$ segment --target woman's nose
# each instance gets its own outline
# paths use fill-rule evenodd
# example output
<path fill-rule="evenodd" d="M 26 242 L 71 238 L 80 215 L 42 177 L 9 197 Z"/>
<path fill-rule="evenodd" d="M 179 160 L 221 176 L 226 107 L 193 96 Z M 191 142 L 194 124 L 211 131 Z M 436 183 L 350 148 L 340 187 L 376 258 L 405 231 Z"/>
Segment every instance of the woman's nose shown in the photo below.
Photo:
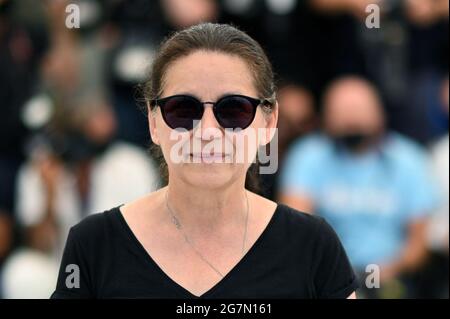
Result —
<path fill-rule="evenodd" d="M 194 136 L 203 140 L 210 140 L 216 138 L 222 137 L 221 126 L 217 121 L 215 117 L 213 112 L 212 105 L 208 104 L 205 104 L 205 109 L 200 123 L 196 126 Z"/>

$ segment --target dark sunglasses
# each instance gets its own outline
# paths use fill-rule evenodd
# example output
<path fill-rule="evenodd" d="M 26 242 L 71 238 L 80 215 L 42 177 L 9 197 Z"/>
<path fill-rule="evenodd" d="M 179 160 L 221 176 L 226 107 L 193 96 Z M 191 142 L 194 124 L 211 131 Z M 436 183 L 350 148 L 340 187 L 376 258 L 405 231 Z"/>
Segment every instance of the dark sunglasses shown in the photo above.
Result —
<path fill-rule="evenodd" d="M 202 119 L 204 111 L 204 104 L 211 104 L 213 107 L 213 113 L 218 123 L 224 128 L 229 128 L 234 129 L 238 128 L 245 129 L 253 122 L 258 105 L 273 105 L 268 99 L 258 99 L 241 95 L 228 95 L 221 98 L 216 102 L 202 102 L 193 96 L 185 95 L 175 95 L 163 98 L 150 100 L 150 107 L 158 106 L 160 107 L 163 118 L 167 125 L 173 129 L 182 128 L 190 131 L 194 126 L 194 121 L 198 121 Z"/>

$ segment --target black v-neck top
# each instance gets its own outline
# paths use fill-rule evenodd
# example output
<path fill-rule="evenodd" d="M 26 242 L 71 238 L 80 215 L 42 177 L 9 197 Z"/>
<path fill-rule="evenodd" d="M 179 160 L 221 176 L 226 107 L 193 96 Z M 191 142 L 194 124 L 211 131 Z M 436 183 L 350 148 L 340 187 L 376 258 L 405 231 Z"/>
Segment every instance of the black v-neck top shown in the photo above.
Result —
<path fill-rule="evenodd" d="M 335 232 L 323 218 L 302 213 L 279 203 L 268 224 L 255 243 L 229 273 L 210 289 L 199 297 L 191 293 L 173 280 L 157 265 L 132 232 L 118 207 L 87 217 L 70 230 L 63 255 L 56 289 L 50 298 L 224 298 L 346 298 L 358 288 L 357 280 L 342 246 Z"/>

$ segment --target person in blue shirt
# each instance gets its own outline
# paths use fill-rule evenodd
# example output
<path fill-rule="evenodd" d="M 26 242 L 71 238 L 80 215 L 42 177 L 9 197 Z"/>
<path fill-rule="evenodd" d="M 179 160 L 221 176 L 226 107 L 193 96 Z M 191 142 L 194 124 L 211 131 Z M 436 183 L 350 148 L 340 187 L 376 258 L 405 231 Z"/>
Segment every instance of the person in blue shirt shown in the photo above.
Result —
<path fill-rule="evenodd" d="M 295 141 L 289 151 L 282 167 L 280 179 L 280 200 L 285 203 L 302 211 L 321 215 L 332 225 L 341 239 L 353 266 L 360 274 L 364 274 L 368 266 L 374 264 L 378 267 L 381 285 L 390 282 L 402 274 L 416 270 L 426 258 L 425 239 L 425 228 L 428 213 L 436 206 L 437 201 L 425 151 L 409 139 L 386 129 L 381 101 L 375 88 L 366 80 L 356 77 L 344 77 L 333 82 L 324 97 L 323 122 L 323 131 Z"/>

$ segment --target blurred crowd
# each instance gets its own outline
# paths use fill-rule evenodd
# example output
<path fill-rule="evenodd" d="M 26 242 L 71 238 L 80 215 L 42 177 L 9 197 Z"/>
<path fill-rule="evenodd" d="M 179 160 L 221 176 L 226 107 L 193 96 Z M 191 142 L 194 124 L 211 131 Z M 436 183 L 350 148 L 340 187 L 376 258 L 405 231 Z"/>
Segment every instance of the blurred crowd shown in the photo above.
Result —
<path fill-rule="evenodd" d="M 360 298 L 448 298 L 449 284 L 449 146 L 448 127 L 449 95 L 448 68 L 449 0 L 94 0 L 0 0 L 0 298 L 47 298 L 54 289 L 59 262 L 69 228 L 85 216 L 117 206 L 158 188 L 162 183 L 157 161 L 148 151 L 151 142 L 138 85 L 145 80 L 147 68 L 160 42 L 173 31 L 204 21 L 234 24 L 254 37 L 267 52 L 276 72 L 280 111 L 278 137 L 279 171 L 275 174 L 261 176 L 261 194 L 305 212 L 324 216 L 337 232 L 361 281 Z M 373 3 L 380 7 L 380 28 L 367 28 L 367 6 Z M 69 3 L 80 7 L 80 28 L 66 28 Z M 370 289 L 366 286 L 369 264 L 380 268 L 380 288 Z"/>

